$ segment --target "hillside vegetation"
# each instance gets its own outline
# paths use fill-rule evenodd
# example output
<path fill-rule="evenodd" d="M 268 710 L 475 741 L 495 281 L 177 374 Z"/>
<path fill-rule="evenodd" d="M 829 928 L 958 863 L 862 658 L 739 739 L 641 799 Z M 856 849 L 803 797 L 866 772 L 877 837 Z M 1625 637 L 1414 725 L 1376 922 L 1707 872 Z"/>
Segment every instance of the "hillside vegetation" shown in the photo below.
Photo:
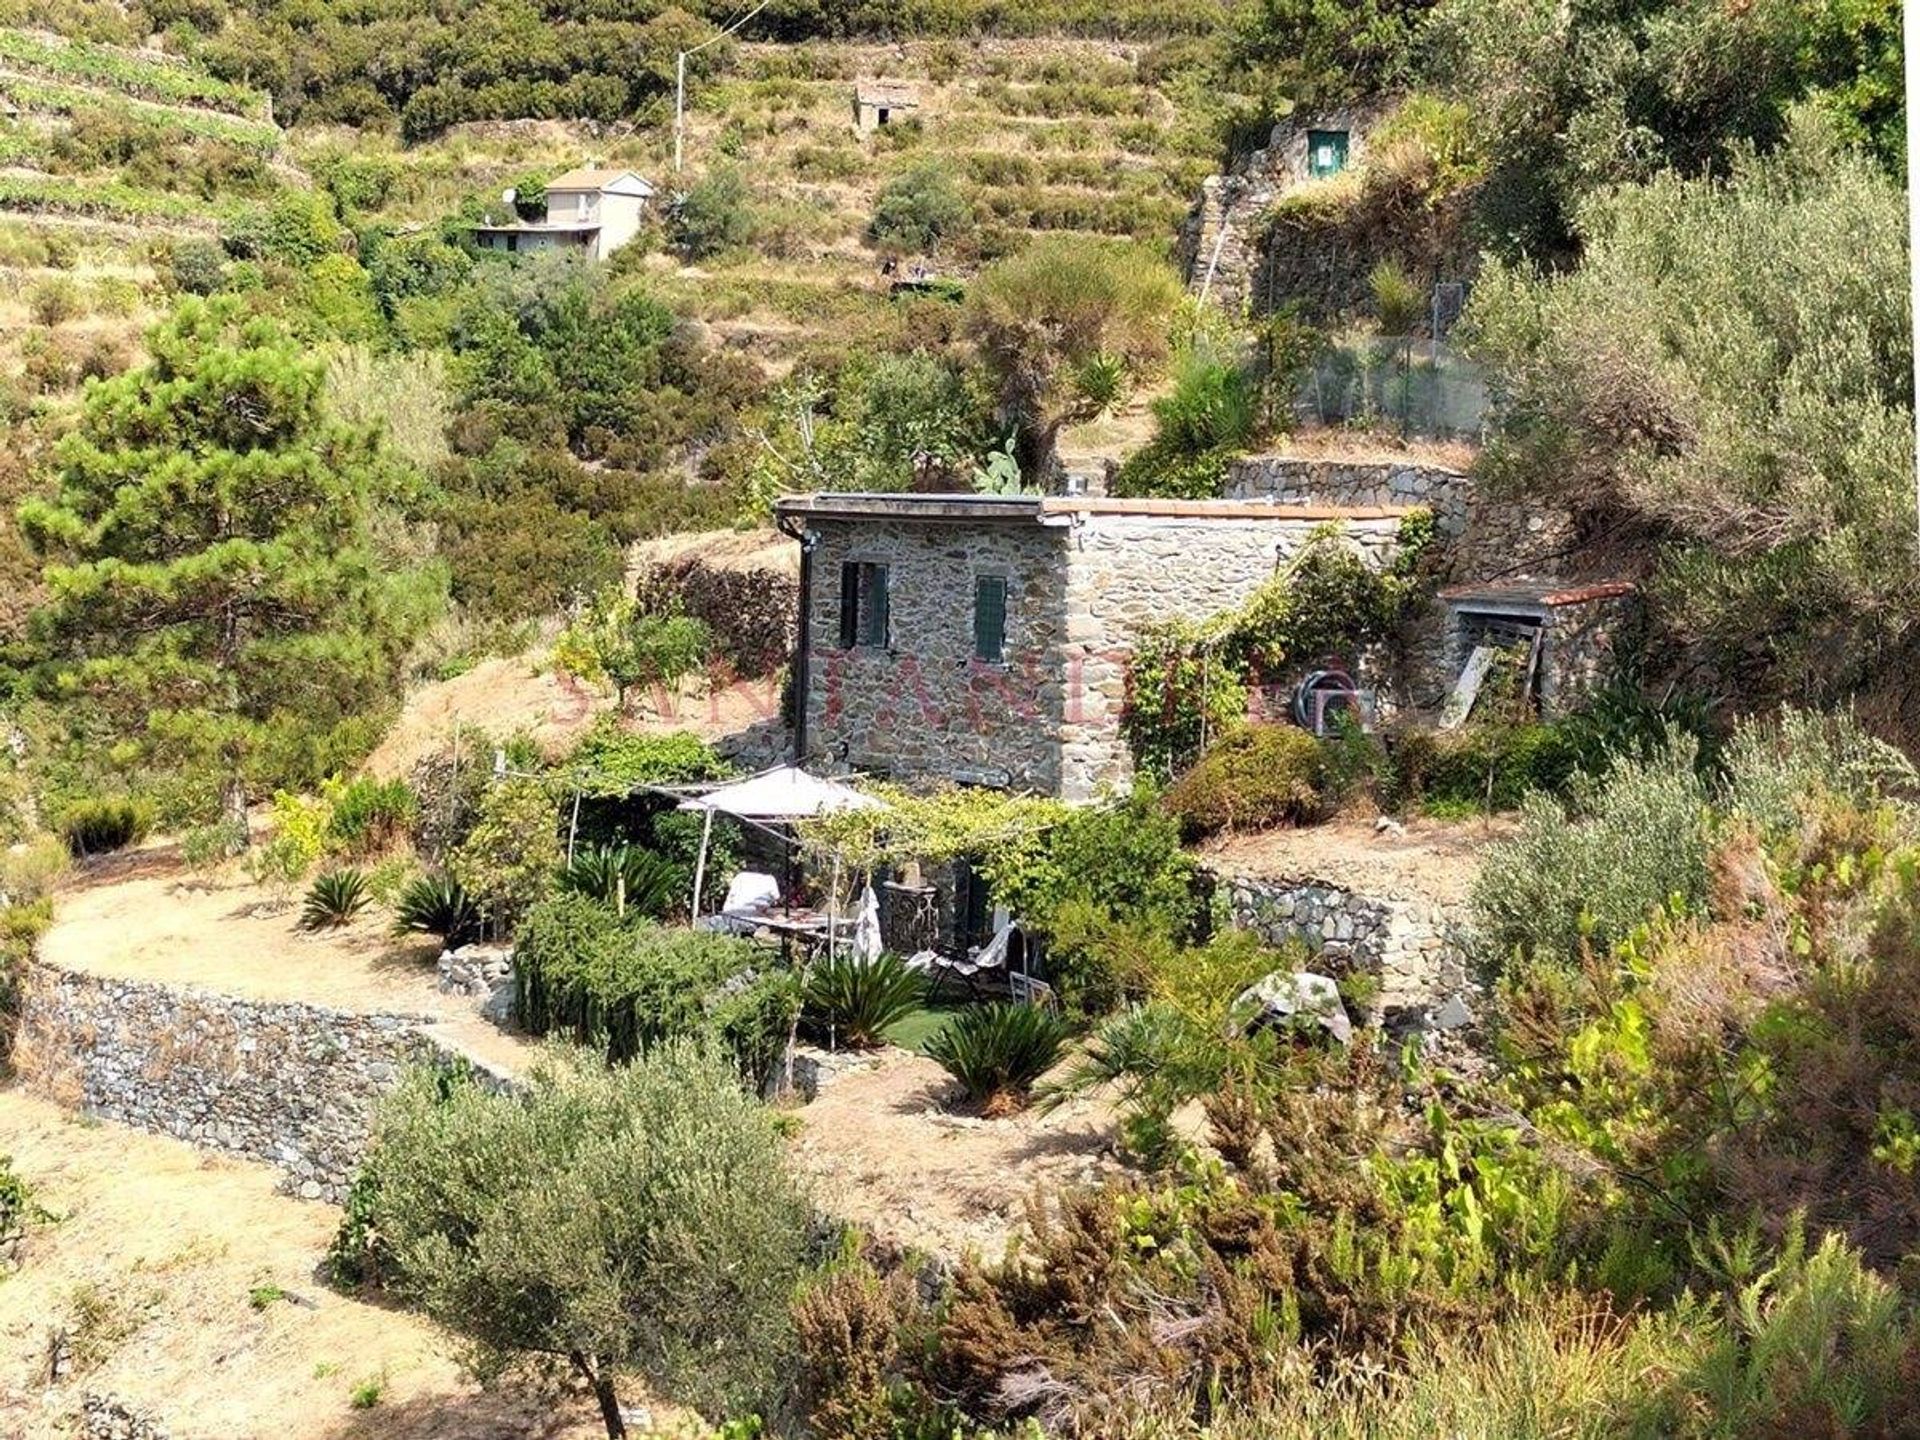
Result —
<path fill-rule="evenodd" d="M 421 1073 L 386 1107 L 327 1264 L 329 1283 L 424 1309 L 487 1377 L 590 1390 L 611 1440 L 637 1380 L 697 1407 L 723 1440 L 1186 1440 L 1202 1436 L 1906 1436 L 1920 1431 L 1920 690 L 1904 132 L 1894 0 L 1639 0 L 1628 6 L 1529 0 L 775 0 L 751 15 L 718 1 L 0 0 L 0 279 L 11 314 L 0 373 L 0 1051 L 65 871 L 165 832 L 187 871 L 241 866 L 316 935 L 353 926 L 517 947 L 516 1023 L 569 1046 L 520 1098 Z M 789 968 L 746 939 L 683 923 L 744 862 L 745 836 L 679 811 L 672 790 L 736 774 L 720 739 L 779 747 L 795 579 L 693 536 L 764 527 L 782 491 L 1044 493 L 1099 458 L 1121 497 L 1218 498 L 1236 458 L 1295 439 L 1306 380 L 1344 365 L 1374 397 L 1311 449 L 1412 453 L 1376 403 L 1428 365 L 1437 281 L 1472 290 L 1448 342 L 1481 367 L 1485 427 L 1454 451 L 1486 495 L 1572 514 L 1563 575 L 1639 601 L 1574 714 L 1542 715 L 1517 650 L 1494 667 L 1469 725 L 1309 731 L 1254 715 L 1249 688 L 1275 669 L 1420 643 L 1447 537 L 1415 510 L 1380 568 L 1329 528 L 1236 608 L 1133 635 L 1124 736 L 1147 786 L 1085 806 L 967 787 L 824 816 L 799 830 L 802 858 L 827 875 L 962 867 L 1038 941 L 1059 1004 L 940 1007 L 901 957 Z M 1099 1095 L 1127 1174 L 1038 1196 L 1021 1250 L 964 1262 L 937 1303 L 859 1234 L 820 1237 L 761 1089 L 795 1035 L 855 1048 L 905 1033 L 958 1085 L 928 1125 L 992 1128 L 1025 1104 Z M 1501 818 L 1480 879 L 1446 918 L 1448 991 L 1403 1048 L 1375 965 L 1222 924 L 1191 843 L 1344 815 Z M 1176 257 L 1200 181 L 1329 106 L 1366 116 L 1364 160 L 1247 216 L 1250 306 L 1190 294 Z M 582 161 L 638 169 L 661 187 L 639 236 L 610 258 L 485 249 L 476 224 L 544 215 L 548 183 Z M 1356 1028 L 1250 1001 L 1310 965 Z M 852 90 L 869 78 L 915 86 L 915 112 L 859 137 Z M 674 57 L 692 46 L 685 170 L 671 165 Z M 0 1238 L 46 1223 L 0 1161 Z M 698 735 L 648 716 L 692 694 L 713 706 Z"/>

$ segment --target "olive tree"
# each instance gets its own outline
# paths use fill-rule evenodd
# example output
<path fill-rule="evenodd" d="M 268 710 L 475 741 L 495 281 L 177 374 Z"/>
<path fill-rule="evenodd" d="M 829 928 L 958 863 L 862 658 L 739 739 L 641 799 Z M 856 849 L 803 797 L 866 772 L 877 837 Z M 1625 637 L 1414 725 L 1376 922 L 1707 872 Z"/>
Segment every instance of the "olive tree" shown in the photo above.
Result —
<path fill-rule="evenodd" d="M 516 1371 L 572 1369 L 591 1386 L 610 1437 L 626 1434 L 616 1393 L 618 1372 L 636 1370 L 666 1395 L 709 1411 L 754 1404 L 771 1391 L 808 1240 L 809 1210 L 788 1166 L 770 1112 L 742 1089 L 726 1057 L 688 1041 L 671 1041 L 626 1066 L 610 1069 L 580 1052 L 553 1051 L 536 1067 L 523 1094 L 499 1094 L 425 1070 L 414 1072 L 382 1104 L 366 1166 L 374 1229 L 392 1246 L 399 1292 L 464 1341 L 468 1365 L 483 1381 Z"/>
<path fill-rule="evenodd" d="M 1094 416 L 1112 398 L 1086 380 L 1116 362 L 1128 372 L 1138 372 L 1166 356 L 1172 316 L 1182 291 L 1171 269 L 1137 245 L 1089 242 L 1085 237 L 1047 237 L 983 272 L 968 296 L 968 327 L 997 382 L 1003 415 L 1019 426 L 1032 476 L 1042 480 L 1052 467 L 1059 433 L 1067 424 Z"/>

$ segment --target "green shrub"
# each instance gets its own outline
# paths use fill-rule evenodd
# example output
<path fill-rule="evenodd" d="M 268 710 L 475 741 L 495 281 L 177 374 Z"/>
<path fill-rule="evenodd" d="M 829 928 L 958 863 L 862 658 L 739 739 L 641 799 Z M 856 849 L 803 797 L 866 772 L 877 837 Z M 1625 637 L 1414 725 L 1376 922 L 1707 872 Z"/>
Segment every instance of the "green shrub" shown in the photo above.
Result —
<path fill-rule="evenodd" d="M 1404 336 L 1412 333 L 1423 318 L 1426 297 L 1404 267 L 1392 260 L 1381 260 L 1370 273 L 1368 283 L 1380 332 L 1388 336 Z"/>
<path fill-rule="evenodd" d="M 0 850 L 0 907 L 28 904 L 43 898 L 71 867 L 71 855 L 67 845 L 51 835 L 38 835 L 15 846 Z"/>
<path fill-rule="evenodd" d="M 925 1053 L 960 1082 L 968 1098 L 997 1109 L 1019 1104 L 1030 1092 L 1034 1083 L 1056 1063 L 1066 1038 L 1066 1023 L 1057 1016 L 1034 1005 L 996 1003 L 966 1009 L 926 1041 Z"/>
<path fill-rule="evenodd" d="M 1180 820 L 1184 833 L 1205 836 L 1222 830 L 1263 829 L 1285 824 L 1310 824 L 1323 816 L 1327 807 L 1328 773 L 1322 743 L 1306 731 L 1288 724 L 1248 724 L 1222 737 L 1166 793 L 1166 805 Z"/>
<path fill-rule="evenodd" d="M 810 1214 L 770 1112 L 742 1090 L 723 1055 L 680 1040 L 616 1068 L 582 1056 L 557 1057 L 537 1067 L 520 1093 L 505 1096 L 417 1071 L 382 1105 L 366 1166 L 376 1174 L 374 1225 L 395 1247 L 399 1295 L 477 1346 L 474 1360 L 485 1373 L 542 1373 L 555 1354 L 576 1353 L 605 1412 L 617 1413 L 616 1373 L 640 1373 L 658 1393 L 707 1413 L 761 1409 L 784 1378 L 791 1304 L 809 1245 Z"/>
<path fill-rule="evenodd" d="M 479 911 L 460 884 L 445 873 L 419 876 L 404 888 L 397 902 L 395 928 L 398 934 L 420 933 L 438 936 L 447 948 L 457 948 L 477 938 L 482 927 Z"/>
<path fill-rule="evenodd" d="M 504 933 L 547 892 L 561 864 L 557 804 L 543 781 L 513 776 L 491 785 L 480 798 L 472 828 L 449 859 L 447 871 L 471 896 L 494 933 Z"/>
<path fill-rule="evenodd" d="M 671 212 L 670 223 L 675 242 L 691 260 L 705 259 L 746 243 L 753 233 L 754 219 L 748 189 L 737 168 L 721 167 L 709 173 L 688 190 Z"/>
<path fill-rule="evenodd" d="M 515 934 L 516 1018 L 531 1034 L 561 1034 L 603 1050 L 611 1062 L 623 1062 L 675 1036 L 706 1035 L 725 1045 L 749 1080 L 762 1084 L 780 1057 L 800 1001 L 793 976 L 769 966 L 766 952 L 737 937 L 660 926 L 636 916 L 618 917 L 606 906 L 578 894 L 562 894 L 535 905 Z"/>
<path fill-rule="evenodd" d="M 382 781 L 364 775 L 328 792 L 332 810 L 329 822 L 329 839 L 357 856 L 382 852 L 412 830 L 419 817 L 419 804 L 410 786 L 402 779 Z"/>
<path fill-rule="evenodd" d="M 301 927 L 311 931 L 345 926 L 372 902 L 371 888 L 366 873 L 354 867 L 340 867 L 321 874 L 310 886 L 302 906 Z"/>
<path fill-rule="evenodd" d="M 873 242 L 884 250 L 900 253 L 932 253 L 940 247 L 941 242 L 963 231 L 971 223 L 971 210 L 953 183 L 946 165 L 930 161 L 913 165 L 889 181 L 878 194 L 868 233 Z"/>
<path fill-rule="evenodd" d="M 12 1245 L 23 1237 L 29 1225 L 43 1222 L 51 1218 L 48 1212 L 35 1201 L 33 1188 L 14 1168 L 11 1155 L 0 1155 L 0 1247 Z"/>
<path fill-rule="evenodd" d="M 1194 862 L 1182 849 L 1178 822 L 1165 811 L 1152 787 L 1143 784 L 1126 798 L 1110 805 L 1075 807 L 1049 829 L 1015 838 L 997 836 L 978 862 L 998 903 L 1006 904 L 1026 925 L 1049 933 L 1063 907 L 1076 902 L 1096 916 L 1150 925 L 1179 938 L 1194 930 L 1198 911 Z"/>
<path fill-rule="evenodd" d="M 599 846 L 582 849 L 559 874 L 558 890 L 582 895 L 623 912 L 659 918 L 676 904 L 682 875 L 681 868 L 662 857 L 635 846 Z"/>
<path fill-rule="evenodd" d="M 1513 956 L 1549 964 L 1573 965 L 1587 944 L 1604 953 L 1671 900 L 1687 908 L 1700 906 L 1707 892 L 1709 823 L 1707 795 L 1696 768 L 1697 747 L 1690 737 L 1675 736 L 1663 750 L 1648 758 L 1622 757 L 1601 777 L 1576 776 L 1565 803 L 1537 792 L 1521 804 L 1519 832 L 1489 850 L 1473 892 L 1473 911 L 1491 960 L 1498 965 Z"/>
<path fill-rule="evenodd" d="M 1453 732 L 1410 731 L 1394 737 L 1391 746 L 1393 799 L 1400 804 L 1416 803 L 1438 815 L 1514 810 L 1533 792 L 1560 793 L 1573 777 L 1582 756 L 1575 737 L 1560 724 L 1522 723 L 1518 724 L 1472 724 Z M 1604 770 L 1613 757 L 1602 754 L 1597 768 Z"/>
<path fill-rule="evenodd" d="M 29 310 L 37 323 L 47 326 L 56 326 L 81 316 L 85 309 L 84 299 L 77 283 L 68 276 L 55 276 L 36 282 L 28 297 Z"/>
<path fill-rule="evenodd" d="M 1920 1359 L 1920 1324 L 1896 1287 L 1864 1267 L 1859 1254 L 1839 1235 L 1827 1234 L 1810 1254 L 1796 1229 L 1773 1264 L 1730 1299 L 1728 1322 L 1660 1398 L 1676 1413 L 1710 1414 L 1714 1435 L 1779 1434 L 1778 1422 L 1789 1415 L 1806 1434 L 1910 1434 L 1920 1430 L 1920 1397 L 1912 1384 Z"/>
<path fill-rule="evenodd" d="M 147 809 L 141 802 L 125 797 L 82 800 L 70 807 L 61 818 L 59 830 L 70 851 L 77 857 L 105 854 L 129 847 L 144 838 L 150 821 Z"/>
<path fill-rule="evenodd" d="M 923 975 L 909 968 L 901 958 L 888 952 L 868 961 L 848 954 L 833 954 L 817 960 L 807 971 L 804 990 L 804 1014 L 811 1028 L 825 1036 L 831 1044 L 859 1050 L 883 1045 L 885 1030 L 917 1009 L 925 1001 L 926 985 Z"/>
<path fill-rule="evenodd" d="M 220 820 L 190 828 L 182 833 L 179 840 L 179 852 L 183 864 L 191 869 L 204 869 L 236 857 L 246 850 L 249 839 L 245 821 L 233 817 L 227 817 Z"/>

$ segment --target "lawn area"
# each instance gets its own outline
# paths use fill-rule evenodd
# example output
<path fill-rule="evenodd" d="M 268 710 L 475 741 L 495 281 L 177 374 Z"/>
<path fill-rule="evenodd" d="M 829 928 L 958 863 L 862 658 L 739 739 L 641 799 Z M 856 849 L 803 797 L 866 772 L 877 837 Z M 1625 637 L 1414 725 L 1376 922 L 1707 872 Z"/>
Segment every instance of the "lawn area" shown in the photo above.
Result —
<path fill-rule="evenodd" d="M 946 1025 L 953 1015 L 968 1005 L 968 1001 L 957 999 L 940 999 L 931 1002 L 909 1014 L 886 1030 L 886 1039 L 893 1045 L 918 1053 L 925 1053 L 924 1048 L 928 1040 Z"/>

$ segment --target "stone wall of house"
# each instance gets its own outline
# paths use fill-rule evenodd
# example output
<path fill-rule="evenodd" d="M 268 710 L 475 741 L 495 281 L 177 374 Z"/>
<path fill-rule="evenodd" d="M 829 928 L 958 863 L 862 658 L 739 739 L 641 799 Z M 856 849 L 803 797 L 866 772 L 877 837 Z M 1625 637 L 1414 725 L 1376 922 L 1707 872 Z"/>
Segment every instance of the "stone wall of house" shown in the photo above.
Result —
<path fill-rule="evenodd" d="M 1066 707 L 1061 728 L 1061 794 L 1071 800 L 1093 799 L 1105 788 L 1124 788 L 1132 781 L 1132 760 L 1121 729 L 1133 640 L 1144 627 L 1174 620 L 1202 620 L 1240 605 L 1299 553 L 1325 522 L 1308 518 L 1186 519 L 1095 514 L 1074 530 L 1066 631 Z M 1384 564 L 1396 541 L 1400 523 L 1397 515 L 1340 521 L 1343 532 L 1374 564 Z"/>
<path fill-rule="evenodd" d="M 1231 498 L 1297 505 L 1425 507 L 1433 514 L 1439 550 L 1431 571 L 1436 585 L 1535 579 L 1558 575 L 1577 543 L 1571 514 L 1560 507 L 1525 504 L 1483 494 L 1472 476 L 1438 466 L 1395 461 L 1365 462 L 1316 460 L 1277 455 L 1251 455 L 1235 461 L 1228 473 L 1225 492 Z M 1402 660 L 1393 676 L 1381 680 L 1376 697 L 1382 711 L 1438 708 L 1452 687 L 1464 657 L 1458 654 L 1446 604 L 1436 599 L 1416 609 L 1399 636 Z M 1600 624 L 1591 635 L 1583 618 L 1565 655 L 1569 682 L 1555 685 L 1551 675 L 1562 663 L 1562 650 L 1553 649 L 1541 695 L 1564 707 L 1592 687 L 1607 651 Z"/>
<path fill-rule="evenodd" d="M 341 1201 L 365 1147 L 374 1103 L 410 1064 L 462 1060 L 423 1032 L 426 1017 L 345 1012 L 307 1004 L 266 1002 L 68 970 L 37 962 L 30 969 L 20 1024 L 36 1060 L 31 1080 L 85 1113 L 274 1165 L 287 1174 L 286 1189 L 304 1198 Z"/>
<path fill-rule="evenodd" d="M 1632 595 L 1603 595 L 1554 607 L 1548 616 L 1540 689 L 1540 709 L 1548 717 L 1570 713 L 1590 699 L 1605 683 L 1612 669 L 1614 646 L 1636 602 Z"/>
<path fill-rule="evenodd" d="M 947 524 L 822 518 L 811 523 L 820 538 L 813 552 L 807 701 L 809 765 L 889 775 L 905 781 L 935 778 L 969 779 L 1052 794 L 1059 784 L 1060 649 L 1065 630 L 1066 531 L 1027 523 Z M 840 570 L 848 562 L 889 565 L 889 644 L 883 648 L 839 648 Z M 1007 579 L 1006 664 L 993 666 L 974 659 L 973 615 L 975 578 L 992 575 Z"/>
<path fill-rule="evenodd" d="M 1317 878 L 1225 876 L 1218 881 L 1233 926 L 1256 933 L 1270 945 L 1303 944 L 1314 954 L 1313 969 L 1337 979 L 1356 973 L 1370 976 L 1380 984 L 1373 1010 L 1366 1018 L 1395 1032 L 1453 1033 L 1473 1024 L 1477 995 L 1454 924 L 1441 906 L 1426 897 L 1407 895 L 1371 896 Z"/>

